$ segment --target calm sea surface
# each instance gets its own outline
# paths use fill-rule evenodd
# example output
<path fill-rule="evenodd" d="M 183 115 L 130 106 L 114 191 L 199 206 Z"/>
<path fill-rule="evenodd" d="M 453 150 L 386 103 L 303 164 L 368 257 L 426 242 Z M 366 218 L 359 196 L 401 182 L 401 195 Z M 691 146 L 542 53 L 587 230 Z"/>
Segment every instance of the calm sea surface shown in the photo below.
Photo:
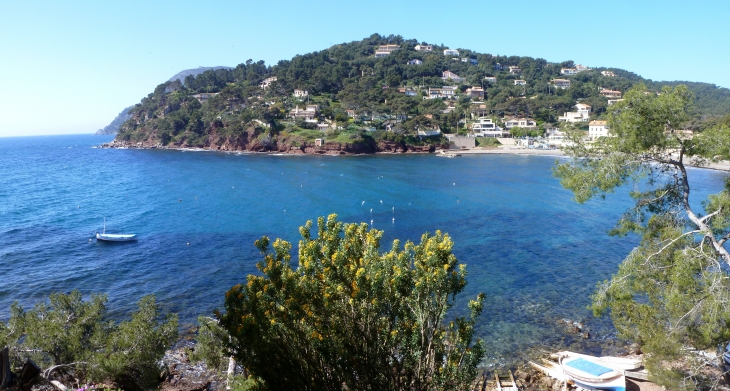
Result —
<path fill-rule="evenodd" d="M 610 276 L 637 241 L 637 237 L 613 238 L 605 234 L 631 203 L 625 192 L 579 206 L 551 175 L 556 157 L 488 155 L 446 159 L 431 155 L 333 157 L 315 156 L 284 156 L 148 150 L 115 150 L 92 148 L 112 139 L 104 136 L 71 136 L 0 138 L 0 319 L 6 319 L 13 300 L 29 307 L 52 292 L 107 292 L 113 316 L 125 316 L 143 294 L 154 293 L 167 310 L 177 312 L 185 323 L 222 306 L 224 292 L 253 272 L 260 257 L 252 242 L 263 235 L 298 242 L 298 227 L 308 220 L 336 212 L 344 222 L 368 222 L 385 232 L 384 249 L 395 238 L 419 241 L 421 233 L 441 230 L 453 236 L 455 254 L 469 269 L 469 284 L 458 307 L 481 291 L 488 295 L 477 335 L 486 339 L 492 361 L 502 360 L 523 349 L 543 345 L 579 346 L 585 350 L 601 350 L 615 335 L 609 319 L 594 319 L 586 308 L 596 283 Z M 704 195 L 722 189 L 724 173 L 707 170 L 692 170 L 695 203 Z M 108 244 L 88 241 L 102 227 L 105 216 L 109 233 L 138 233 L 138 243 Z M 591 332 L 587 341 L 567 331 L 563 319 L 582 321 Z"/>

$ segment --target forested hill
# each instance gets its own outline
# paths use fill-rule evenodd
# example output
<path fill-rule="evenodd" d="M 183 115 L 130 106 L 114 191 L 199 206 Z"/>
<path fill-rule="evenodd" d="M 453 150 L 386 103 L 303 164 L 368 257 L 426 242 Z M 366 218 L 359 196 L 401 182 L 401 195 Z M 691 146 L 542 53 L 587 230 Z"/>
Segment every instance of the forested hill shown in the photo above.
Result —
<path fill-rule="evenodd" d="M 327 49 L 280 61 L 272 66 L 250 60 L 231 69 L 209 70 L 198 75 L 161 84 L 130 111 L 131 117 L 122 127 L 117 140 L 162 144 L 166 145 L 211 147 L 212 138 L 234 138 L 258 128 L 255 136 L 274 144 L 286 136 L 293 145 L 319 138 L 329 141 L 358 142 L 381 138 L 402 141 L 414 140 L 418 130 L 439 129 L 445 133 L 467 132 L 471 121 L 480 116 L 492 117 L 498 124 L 506 117 L 527 117 L 535 119 L 539 127 L 559 122 L 558 117 L 571 110 L 577 102 L 592 106 L 591 119 L 602 119 L 610 100 L 601 90 L 623 93 L 636 83 L 644 82 L 652 91 L 659 91 L 662 85 L 673 85 L 679 82 L 653 82 L 628 71 L 614 68 L 583 69 L 572 61 L 552 63 L 540 58 L 493 55 L 456 47 L 458 54 L 446 55 L 447 46 L 431 45 L 431 51 L 418 51 L 415 46 L 425 43 L 396 36 L 382 36 L 375 34 L 363 40 L 335 45 Z M 704 120 L 730 113 L 730 90 L 705 83 L 685 83 L 696 96 L 696 120 L 687 125 L 700 129 Z M 434 96 L 434 87 L 455 86 L 451 96 L 437 99 L 426 99 Z M 302 110 L 308 105 L 317 105 L 311 117 L 293 114 L 297 107 Z M 570 87 L 563 89 L 558 87 L 556 79 L 569 80 Z M 389 54 L 376 54 L 381 45 L 391 45 Z M 565 76 L 565 69 L 579 70 L 574 74 Z M 443 80 L 444 71 L 450 71 L 451 79 Z M 483 88 L 484 99 L 479 98 L 478 88 Z M 299 89 L 300 96 L 293 95 Z"/>

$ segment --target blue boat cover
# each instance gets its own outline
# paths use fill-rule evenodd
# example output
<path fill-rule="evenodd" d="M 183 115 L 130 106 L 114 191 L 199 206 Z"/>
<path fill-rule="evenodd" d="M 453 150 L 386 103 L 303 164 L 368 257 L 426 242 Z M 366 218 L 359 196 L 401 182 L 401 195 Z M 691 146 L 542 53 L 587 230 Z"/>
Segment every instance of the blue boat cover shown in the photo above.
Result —
<path fill-rule="evenodd" d="M 590 374 L 594 376 L 598 376 L 612 371 L 612 369 L 603 366 L 589 361 L 582 358 L 578 358 L 578 359 L 565 362 L 565 365 L 569 366 L 582 371 Z"/>

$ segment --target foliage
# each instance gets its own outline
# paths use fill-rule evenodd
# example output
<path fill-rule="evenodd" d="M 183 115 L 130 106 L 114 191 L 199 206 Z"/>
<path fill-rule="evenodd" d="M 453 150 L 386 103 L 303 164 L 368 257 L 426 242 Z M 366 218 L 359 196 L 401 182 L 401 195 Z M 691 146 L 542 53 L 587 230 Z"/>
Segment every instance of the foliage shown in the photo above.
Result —
<path fill-rule="evenodd" d="M 204 362 L 208 368 L 222 370 L 227 364 L 226 347 L 229 337 L 227 332 L 220 326 L 216 320 L 209 317 L 201 316 L 198 319 L 197 343 L 190 357 L 191 361 Z"/>
<path fill-rule="evenodd" d="M 495 147 L 501 145 L 501 144 L 497 138 L 487 137 L 477 137 L 476 139 L 475 137 L 476 143 L 477 147 Z"/>
<path fill-rule="evenodd" d="M 536 137 L 544 135 L 544 131 L 537 129 L 522 128 L 518 127 L 514 127 L 510 129 L 510 133 L 516 138 L 527 137 Z"/>
<path fill-rule="evenodd" d="M 432 236 L 424 233 L 420 244 L 406 243 L 404 247 L 396 240 L 388 252 L 379 252 L 383 231 L 368 229 L 367 224 L 342 224 L 333 214 L 326 220 L 319 217 L 317 237 L 312 236 L 312 221 L 300 228 L 299 263 L 293 268 L 290 243 L 277 239 L 270 248 L 269 238 L 264 237 L 255 243 L 265 256 L 257 266 L 263 275 L 249 275 L 245 284 L 235 285 L 226 295 L 225 310 L 219 321 L 232 337 L 231 348 L 240 362 L 254 375 L 260 377 L 270 389 L 329 390 L 358 389 L 399 390 L 429 390 L 466 389 L 476 374 L 476 366 L 484 354 L 481 341 L 471 344 L 475 321 L 482 308 L 483 294 L 469 304 L 470 318 L 458 318 L 444 325 L 443 321 L 457 294 L 464 289 L 466 270 L 451 252 L 452 243 L 449 237 L 439 232 Z"/>
<path fill-rule="evenodd" d="M 80 379 L 95 382 L 113 380 L 126 389 L 137 389 L 155 386 L 160 372 L 160 362 L 165 350 L 177 339 L 177 316 L 170 314 L 163 317 L 153 296 L 145 296 L 138 302 L 139 310 L 132 314 L 131 320 L 119 323 L 106 320 L 106 295 L 92 294 L 89 301 L 84 301 L 80 292 L 74 291 L 67 295 L 58 293 L 51 294 L 49 303 L 37 303 L 32 310 L 26 311 L 16 304 L 11 305 L 11 317 L 6 324 L 0 323 L 4 343 L 10 344 L 13 357 L 18 360 L 30 358 L 43 367 L 48 367 L 61 365 L 76 369 L 75 376 Z"/>
<path fill-rule="evenodd" d="M 593 298 L 593 310 L 598 315 L 609 312 L 621 336 L 639 342 L 647 355 L 646 365 L 653 379 L 672 388 L 694 389 L 706 380 L 692 370 L 670 365 L 674 360 L 689 360 L 686 345 L 701 349 L 712 348 L 730 339 L 730 285 L 728 271 L 730 256 L 724 246 L 730 235 L 730 187 L 710 196 L 703 202 L 705 215 L 696 212 L 690 202 L 691 189 L 686 164 L 702 165 L 709 160 L 730 158 L 730 127 L 719 126 L 689 139 L 678 131 L 691 116 L 693 96 L 686 87 L 664 88 L 661 94 L 648 94 L 645 87 L 639 84 L 627 93 L 624 101 L 617 104 L 608 117 L 612 137 L 602 138 L 588 149 L 579 137 L 573 137 L 574 146 L 566 148 L 576 160 L 556 166 L 555 173 L 565 187 L 573 191 L 576 200 L 582 203 L 595 196 L 602 196 L 630 182 L 635 183 L 631 195 L 637 202 L 619 221 L 612 234 L 622 235 L 633 232 L 642 236 L 641 242 L 627 257 L 611 279 L 600 284 Z"/>

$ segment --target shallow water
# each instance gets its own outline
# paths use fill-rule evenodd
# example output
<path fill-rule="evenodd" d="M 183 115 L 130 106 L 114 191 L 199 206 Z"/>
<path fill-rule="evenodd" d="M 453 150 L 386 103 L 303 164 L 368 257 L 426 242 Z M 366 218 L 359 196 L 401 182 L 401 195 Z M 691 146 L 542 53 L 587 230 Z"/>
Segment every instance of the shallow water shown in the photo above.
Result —
<path fill-rule="evenodd" d="M 586 307 L 595 284 L 609 277 L 638 240 L 634 237 L 615 238 L 605 235 L 631 202 L 624 193 L 578 205 L 550 174 L 557 158 L 541 156 L 478 155 L 446 160 L 433 155 L 391 155 L 344 157 L 314 156 L 282 156 L 151 150 L 92 149 L 110 137 L 86 135 L 0 139 L 0 318 L 7 318 L 12 301 L 28 306 L 56 291 L 107 292 L 114 316 L 126 314 L 143 294 L 154 293 L 166 309 L 180 313 L 182 322 L 193 322 L 198 314 L 208 314 L 221 307 L 225 291 L 254 271 L 260 256 L 252 243 L 263 235 L 283 238 L 297 244 L 299 227 L 309 220 L 335 212 L 343 222 L 368 222 L 385 231 L 384 248 L 395 238 L 418 241 L 422 232 L 441 230 L 453 236 L 455 255 L 468 266 L 469 284 L 453 314 L 479 292 L 487 293 L 486 307 L 476 333 L 487 341 L 491 361 L 499 361 L 518 351 L 541 345 L 579 345 L 588 350 L 601 349 L 615 335 L 608 319 L 593 319 Z M 724 173 L 706 170 L 692 170 L 696 192 L 703 194 L 722 189 Z M 101 228 L 105 216 L 109 233 L 138 233 L 138 243 L 108 244 L 88 241 Z M 567 331 L 562 318 L 584 322 L 592 334 L 587 341 Z"/>

